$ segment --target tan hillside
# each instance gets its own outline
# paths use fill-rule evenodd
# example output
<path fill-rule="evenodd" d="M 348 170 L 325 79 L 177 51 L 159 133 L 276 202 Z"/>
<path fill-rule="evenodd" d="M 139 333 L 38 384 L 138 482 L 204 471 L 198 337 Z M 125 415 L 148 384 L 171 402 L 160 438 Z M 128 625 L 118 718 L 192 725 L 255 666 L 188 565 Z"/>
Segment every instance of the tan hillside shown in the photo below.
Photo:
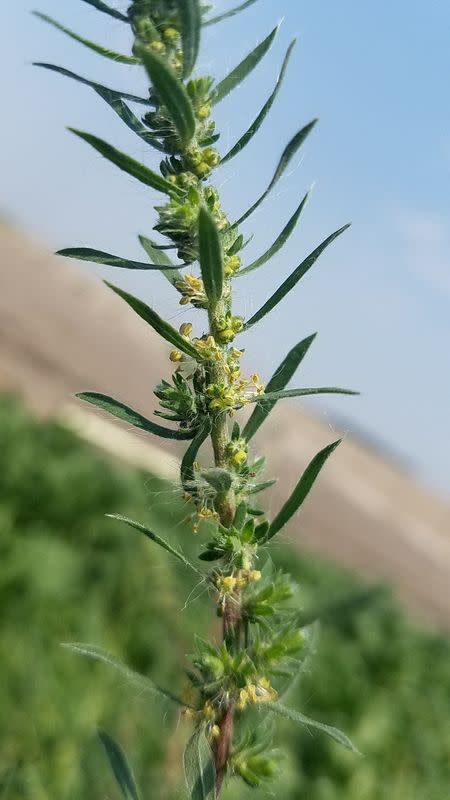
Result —
<path fill-rule="evenodd" d="M 160 452 L 161 441 L 131 431 L 71 399 L 74 392 L 90 388 L 110 394 L 149 415 L 154 407 L 152 388 L 161 377 L 168 374 L 167 349 L 160 339 L 99 281 L 86 275 L 65 261 L 51 256 L 15 229 L 0 226 L 0 391 L 16 391 L 34 412 L 62 417 L 98 445 L 121 457 L 167 475 L 175 474 L 177 448 Z M 365 575 L 388 578 L 395 585 L 404 603 L 420 616 L 450 628 L 450 507 L 398 468 L 349 435 L 326 467 L 318 484 L 286 536 Z M 257 442 L 269 455 L 268 474 L 283 474 L 283 484 L 292 488 L 310 457 L 333 438 L 328 426 L 298 411 L 295 406 L 279 404 L 260 432 Z M 271 508 L 278 508 L 288 491 L 274 487 L 270 499 Z"/>

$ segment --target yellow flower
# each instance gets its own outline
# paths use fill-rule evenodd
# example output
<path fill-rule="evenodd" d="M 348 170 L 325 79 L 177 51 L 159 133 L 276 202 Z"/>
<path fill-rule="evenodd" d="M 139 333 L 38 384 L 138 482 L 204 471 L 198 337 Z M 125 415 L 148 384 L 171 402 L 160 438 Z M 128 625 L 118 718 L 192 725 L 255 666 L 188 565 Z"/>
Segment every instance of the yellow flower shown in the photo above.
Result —
<path fill-rule="evenodd" d="M 179 331 L 182 336 L 188 337 L 192 331 L 193 330 L 193 326 L 191 323 L 187 322 L 180 325 Z"/>
<path fill-rule="evenodd" d="M 250 580 L 257 581 L 259 581 L 261 578 L 261 571 L 257 570 L 252 570 L 251 572 L 250 570 L 249 576 Z"/>
<path fill-rule="evenodd" d="M 216 724 L 212 726 L 211 731 L 211 737 L 214 739 L 219 737 L 220 735 L 220 727 Z"/>
<path fill-rule="evenodd" d="M 170 352 L 169 359 L 173 362 L 179 362 L 182 360 L 183 356 L 181 352 L 177 350 L 173 350 Z"/>

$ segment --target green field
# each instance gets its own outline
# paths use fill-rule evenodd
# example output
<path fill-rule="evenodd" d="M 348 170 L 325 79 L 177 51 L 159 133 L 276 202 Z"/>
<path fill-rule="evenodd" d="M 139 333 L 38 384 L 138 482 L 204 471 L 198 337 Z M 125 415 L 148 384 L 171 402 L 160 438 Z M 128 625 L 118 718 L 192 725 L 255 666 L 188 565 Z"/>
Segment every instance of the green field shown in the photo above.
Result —
<path fill-rule="evenodd" d="M 138 693 L 102 665 L 89 663 L 59 647 L 59 642 L 75 640 L 99 644 L 173 691 L 183 691 L 180 666 L 192 648 L 194 632 L 212 635 L 212 603 L 176 562 L 128 528 L 103 516 L 109 511 L 130 514 L 196 554 L 202 542 L 183 523 L 184 511 L 177 488 L 109 461 L 59 425 L 35 423 L 14 401 L 2 401 L 0 408 L 0 608 L 0 800 L 95 800 L 120 798 L 96 738 L 96 726 L 101 725 L 126 747 L 145 800 L 184 798 L 179 758 L 190 727 L 169 704 Z M 344 729 L 365 755 L 358 757 L 316 733 L 282 724 L 277 739 L 286 756 L 271 796 L 285 800 L 448 800 L 450 793 L 450 643 L 447 638 L 412 627 L 386 592 L 365 611 L 324 621 L 318 634 L 314 653 L 288 701 L 309 715 Z M 339 570 L 277 543 L 272 555 L 302 581 L 304 605 L 352 590 L 354 582 Z M 266 796 L 264 792 L 247 790 L 232 782 L 224 796 L 226 800 Z"/>

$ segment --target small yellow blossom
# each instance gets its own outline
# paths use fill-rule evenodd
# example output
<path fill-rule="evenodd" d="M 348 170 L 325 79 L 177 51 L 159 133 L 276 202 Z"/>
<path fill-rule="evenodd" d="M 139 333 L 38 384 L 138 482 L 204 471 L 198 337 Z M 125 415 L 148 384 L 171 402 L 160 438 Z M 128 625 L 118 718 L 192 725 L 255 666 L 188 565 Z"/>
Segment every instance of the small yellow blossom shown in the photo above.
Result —
<path fill-rule="evenodd" d="M 191 323 L 187 322 L 188 323 L 182 323 L 180 326 L 179 331 L 181 335 L 185 337 L 189 337 L 193 329 L 193 325 Z"/>
<path fill-rule="evenodd" d="M 170 353 L 169 357 L 170 361 L 174 362 L 175 363 L 179 362 L 182 360 L 183 356 L 181 352 L 177 350 L 172 350 Z"/>
<path fill-rule="evenodd" d="M 261 571 L 259 570 L 252 570 L 251 572 L 250 570 L 249 576 L 250 580 L 257 581 L 259 581 L 261 578 Z"/>
<path fill-rule="evenodd" d="M 218 738 L 220 735 L 220 727 L 216 724 L 212 726 L 211 731 L 211 737 L 214 739 Z"/>

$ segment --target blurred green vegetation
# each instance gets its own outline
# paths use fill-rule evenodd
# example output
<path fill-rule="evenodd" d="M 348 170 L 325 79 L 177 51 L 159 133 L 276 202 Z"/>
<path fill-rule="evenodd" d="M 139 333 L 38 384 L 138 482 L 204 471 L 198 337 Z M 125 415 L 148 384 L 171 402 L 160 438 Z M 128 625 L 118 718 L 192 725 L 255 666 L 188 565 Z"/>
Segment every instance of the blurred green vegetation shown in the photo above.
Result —
<path fill-rule="evenodd" d="M 193 633 L 212 634 L 212 606 L 181 566 L 128 528 L 103 516 L 108 512 L 128 513 L 196 553 L 202 543 L 182 523 L 184 512 L 176 487 L 109 461 L 56 423 L 35 423 L 13 400 L 0 402 L 0 611 L 0 799 L 8 800 L 74 800 L 119 797 L 94 733 L 97 724 L 107 729 L 126 748 L 146 800 L 181 799 L 180 754 L 190 727 L 169 704 L 136 694 L 103 665 L 88 662 L 60 648 L 58 642 L 76 640 L 101 645 L 166 687 L 181 691 L 180 666 L 192 647 Z M 288 701 L 309 715 L 344 729 L 365 755 L 358 758 L 323 736 L 282 723 L 278 739 L 287 756 L 271 796 L 292 800 L 448 800 L 450 783 L 450 642 L 446 637 L 412 627 L 387 593 L 364 611 L 322 625 L 313 658 Z M 302 581 L 305 603 L 347 592 L 355 585 L 342 571 L 278 544 L 272 555 Z M 225 800 L 265 796 L 232 783 L 224 796 Z"/>

